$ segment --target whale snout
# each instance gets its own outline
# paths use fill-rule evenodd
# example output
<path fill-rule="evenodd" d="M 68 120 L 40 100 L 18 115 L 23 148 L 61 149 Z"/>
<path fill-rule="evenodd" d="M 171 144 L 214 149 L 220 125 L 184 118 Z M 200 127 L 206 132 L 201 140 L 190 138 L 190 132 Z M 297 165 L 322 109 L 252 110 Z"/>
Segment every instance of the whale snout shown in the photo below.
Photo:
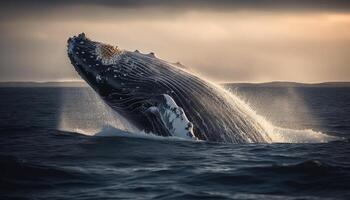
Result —
<path fill-rule="evenodd" d="M 95 43 L 86 37 L 84 33 L 82 33 L 77 36 L 70 37 L 67 42 L 68 44 L 68 54 L 72 54 L 77 56 L 75 57 L 79 57 L 83 58 L 85 56 L 83 55 L 93 54 L 95 50 Z"/>
<path fill-rule="evenodd" d="M 105 68 L 97 57 L 96 54 L 96 47 L 100 44 L 93 41 L 86 37 L 84 33 L 82 33 L 77 36 L 70 37 L 67 42 L 67 52 L 72 64 L 76 70 L 83 79 L 89 83 L 93 83 L 97 81 L 101 73 Z"/>
<path fill-rule="evenodd" d="M 97 43 L 92 41 L 86 37 L 84 33 L 82 33 L 77 36 L 70 37 L 67 42 L 67 51 L 72 63 L 78 72 L 85 71 L 91 71 L 92 68 L 100 65 L 96 55 L 96 49 Z"/>
<path fill-rule="evenodd" d="M 106 66 L 109 65 L 117 64 L 119 57 L 123 51 L 118 48 L 111 45 L 101 43 L 93 41 L 87 38 L 83 32 L 77 36 L 74 36 L 68 39 L 68 53 L 71 59 L 81 64 L 85 64 L 89 67 L 94 67 L 104 65 Z"/>
<path fill-rule="evenodd" d="M 101 96 L 101 94 L 110 83 L 110 79 L 119 77 L 121 76 L 116 73 L 120 73 L 119 57 L 122 52 L 116 47 L 98 42 L 93 41 L 86 37 L 87 36 L 83 33 L 69 38 L 67 42 L 67 51 L 71 62 L 75 69 L 81 77 L 95 89 L 99 91 Z M 115 84 L 120 84 L 119 81 L 115 81 Z"/>

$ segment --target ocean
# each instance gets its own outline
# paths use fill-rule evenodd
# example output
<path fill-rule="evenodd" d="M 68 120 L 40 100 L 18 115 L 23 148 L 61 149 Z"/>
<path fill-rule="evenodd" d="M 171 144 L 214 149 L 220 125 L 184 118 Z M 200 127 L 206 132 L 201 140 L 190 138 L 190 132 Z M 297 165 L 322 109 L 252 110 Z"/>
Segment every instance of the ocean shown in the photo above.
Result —
<path fill-rule="evenodd" d="M 0 87 L 0 199 L 6 200 L 17 199 L 149 199 L 308 199 L 350 199 L 350 87 L 239 87 L 231 86 L 230 91 L 252 109 L 259 119 L 271 127 L 274 143 L 264 144 L 229 144 L 194 141 L 177 138 L 152 136 L 137 130 L 121 116 L 109 110 L 94 93 L 91 89 L 84 87 Z"/>

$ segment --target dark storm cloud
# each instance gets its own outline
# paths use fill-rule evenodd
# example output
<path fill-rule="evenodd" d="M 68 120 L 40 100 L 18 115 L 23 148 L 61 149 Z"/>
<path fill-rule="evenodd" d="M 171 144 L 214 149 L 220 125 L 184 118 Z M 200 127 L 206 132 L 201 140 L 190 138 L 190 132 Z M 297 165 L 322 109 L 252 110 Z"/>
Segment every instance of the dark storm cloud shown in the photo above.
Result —
<path fill-rule="evenodd" d="M 317 10 L 321 9 L 328 10 L 350 10 L 350 1 L 346 0 L 194 0 L 190 1 L 186 0 L 169 1 L 159 0 L 143 0 L 139 1 L 135 0 L 60 0 L 62 1 L 48 0 L 44 1 L 38 0 L 13 0 L 11 1 L 2 1 L 0 4 L 3 10 L 9 7 L 18 8 L 22 7 L 45 8 L 60 6 L 74 6 L 83 5 L 87 6 L 90 5 L 109 6 L 125 8 L 157 7 L 157 6 L 173 8 L 174 9 L 182 9 L 205 8 L 213 9 L 217 8 L 224 9 L 286 9 Z"/>

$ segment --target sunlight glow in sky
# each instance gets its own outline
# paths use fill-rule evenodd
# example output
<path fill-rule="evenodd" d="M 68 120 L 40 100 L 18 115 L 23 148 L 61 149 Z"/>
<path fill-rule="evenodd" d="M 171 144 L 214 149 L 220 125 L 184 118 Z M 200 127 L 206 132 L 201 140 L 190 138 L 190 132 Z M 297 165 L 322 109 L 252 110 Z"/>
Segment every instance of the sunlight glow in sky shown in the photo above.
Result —
<path fill-rule="evenodd" d="M 346 10 L 292 10 L 280 8 L 275 9 L 261 8 L 221 9 L 208 7 L 199 9 L 195 6 L 185 9 L 151 5 L 146 7 L 131 7 L 75 4 L 69 5 L 52 6 L 48 9 L 40 9 L 33 6 L 27 7 L 23 6 L 23 11 L 18 13 L 8 12 L 0 14 L 0 40 L 1 44 L 0 53 L 0 81 L 32 81 L 79 80 L 78 76 L 69 62 L 66 52 L 66 38 L 84 31 L 89 38 L 119 46 L 120 48 L 133 51 L 137 49 L 144 53 L 154 52 L 159 57 L 166 60 L 175 62 L 179 61 L 196 72 L 212 80 L 220 82 L 253 82 L 276 81 L 316 82 L 331 81 L 350 81 L 350 13 Z M 13 7 L 9 6 L 8 11 Z"/>

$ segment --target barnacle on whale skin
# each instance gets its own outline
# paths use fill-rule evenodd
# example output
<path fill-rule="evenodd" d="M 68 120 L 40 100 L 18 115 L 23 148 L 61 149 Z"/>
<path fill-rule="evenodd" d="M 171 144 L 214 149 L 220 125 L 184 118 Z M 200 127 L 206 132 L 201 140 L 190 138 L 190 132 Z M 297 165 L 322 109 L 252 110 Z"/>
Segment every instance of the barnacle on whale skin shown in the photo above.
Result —
<path fill-rule="evenodd" d="M 115 47 L 111 45 L 105 44 L 97 44 L 95 50 L 95 51 L 97 58 L 101 60 L 103 64 L 107 65 L 111 65 L 117 63 L 119 59 L 119 56 L 124 52 L 117 47 L 117 46 Z"/>

